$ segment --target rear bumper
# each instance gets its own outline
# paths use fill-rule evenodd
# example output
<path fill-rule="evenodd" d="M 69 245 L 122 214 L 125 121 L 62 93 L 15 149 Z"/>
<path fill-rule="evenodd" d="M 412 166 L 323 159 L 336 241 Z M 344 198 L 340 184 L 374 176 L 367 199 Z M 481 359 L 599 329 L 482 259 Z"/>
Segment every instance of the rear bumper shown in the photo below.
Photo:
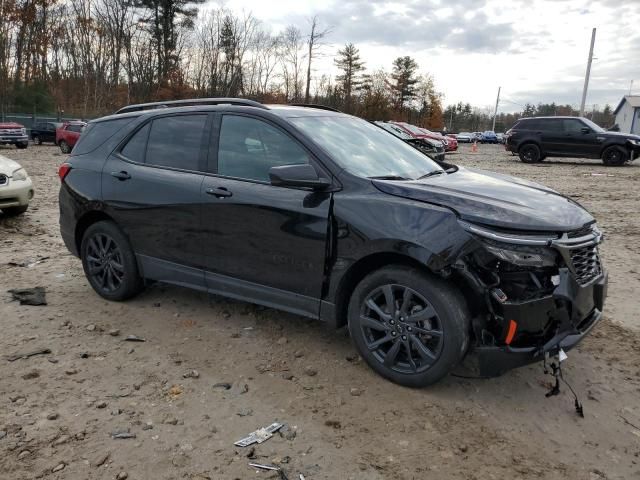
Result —
<path fill-rule="evenodd" d="M 588 285 L 580 286 L 569 276 L 565 277 L 553 296 L 515 306 L 509 309 L 509 317 L 523 321 L 523 325 L 537 321 L 542 324 L 547 323 L 550 316 L 557 318 L 565 317 L 557 326 L 550 339 L 534 344 L 516 347 L 506 345 L 502 346 L 492 346 L 482 345 L 474 347 L 465 363 L 483 377 L 491 377 L 498 376 L 514 368 L 541 361 L 548 355 L 556 355 L 560 349 L 568 352 L 587 336 L 601 319 L 605 299 L 607 294 L 608 274 L 604 270 L 602 275 Z M 563 307 L 552 311 L 548 308 L 561 304 L 569 307 L 566 311 Z"/>

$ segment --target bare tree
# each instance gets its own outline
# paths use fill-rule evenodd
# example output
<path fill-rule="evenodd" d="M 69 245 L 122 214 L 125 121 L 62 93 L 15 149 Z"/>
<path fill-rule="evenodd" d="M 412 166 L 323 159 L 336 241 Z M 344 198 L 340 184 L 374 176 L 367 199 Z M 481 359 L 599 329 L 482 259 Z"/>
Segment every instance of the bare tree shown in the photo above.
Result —
<path fill-rule="evenodd" d="M 319 21 L 317 16 L 315 16 L 310 19 L 311 29 L 307 41 L 307 72 L 305 96 L 305 103 L 309 103 L 311 76 L 311 68 L 313 59 L 323 45 L 322 40 L 331 32 L 330 28 L 321 29 L 319 25 Z"/>

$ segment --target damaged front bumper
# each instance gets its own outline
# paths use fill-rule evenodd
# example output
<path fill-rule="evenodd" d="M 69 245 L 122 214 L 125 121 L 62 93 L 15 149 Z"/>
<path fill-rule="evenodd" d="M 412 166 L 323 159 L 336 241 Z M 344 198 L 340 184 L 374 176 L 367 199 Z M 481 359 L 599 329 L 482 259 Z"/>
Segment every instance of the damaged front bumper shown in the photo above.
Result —
<path fill-rule="evenodd" d="M 580 286 L 570 274 L 561 275 L 561 281 L 553 295 L 532 301 L 516 303 L 506 302 L 503 312 L 506 318 L 518 319 L 518 325 L 523 329 L 534 323 L 540 323 L 540 319 L 545 319 L 552 315 L 558 318 L 559 322 L 551 338 L 538 345 L 517 347 L 508 345 L 498 346 L 477 345 L 471 353 L 469 361 L 474 362 L 479 375 L 485 377 L 498 376 L 514 368 L 541 361 L 548 355 L 553 356 L 561 349 L 568 351 L 577 345 L 595 326 L 601 319 L 605 299 L 607 294 L 608 274 L 604 270 L 602 275 L 587 285 Z"/>

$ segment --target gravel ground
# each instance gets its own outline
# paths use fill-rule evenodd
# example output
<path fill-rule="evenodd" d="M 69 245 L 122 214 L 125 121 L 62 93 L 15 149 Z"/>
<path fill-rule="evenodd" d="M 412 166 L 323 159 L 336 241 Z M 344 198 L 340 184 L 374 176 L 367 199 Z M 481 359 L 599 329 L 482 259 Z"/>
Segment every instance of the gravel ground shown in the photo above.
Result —
<path fill-rule="evenodd" d="M 13 480 L 39 478 L 70 479 L 275 479 L 279 475 L 250 468 L 248 462 L 280 464 L 290 479 L 368 479 L 614 479 L 640 478 L 640 322 L 634 293 L 640 291 L 640 218 L 637 199 L 640 163 L 621 168 L 605 168 L 596 161 L 552 161 L 526 166 L 497 146 L 482 145 L 475 154 L 465 145 L 449 161 L 517 175 L 548 185 L 576 199 L 595 214 L 607 237 L 602 250 L 612 278 L 605 319 L 570 356 L 563 373 L 584 402 L 584 420 L 573 411 L 573 399 L 565 386 L 558 397 L 544 398 L 552 379 L 537 365 L 521 368 L 496 379 L 479 380 L 450 377 L 430 389 L 412 390 L 393 385 L 372 373 L 355 354 L 344 331 L 329 331 L 321 324 L 284 313 L 174 287 L 156 285 L 128 303 L 109 303 L 97 297 L 87 284 L 79 261 L 67 253 L 57 230 L 57 165 L 65 159 L 54 146 L 33 146 L 24 151 L 0 147 L 0 153 L 23 163 L 36 185 L 36 196 L 29 211 L 22 218 L 0 218 L 0 350 L 6 355 L 46 348 L 52 352 L 11 362 L 0 356 L 0 478 Z M 281 420 L 290 429 L 253 448 L 236 448 L 232 443 L 258 427 Z M 48 306 L 21 306 L 12 300 L 7 289 L 45 286 Z M 124 341 L 129 334 L 145 338 L 145 342 Z M 135 438 L 113 438 L 118 432 L 127 432 Z M 215 385 L 228 382 L 230 389 Z"/>

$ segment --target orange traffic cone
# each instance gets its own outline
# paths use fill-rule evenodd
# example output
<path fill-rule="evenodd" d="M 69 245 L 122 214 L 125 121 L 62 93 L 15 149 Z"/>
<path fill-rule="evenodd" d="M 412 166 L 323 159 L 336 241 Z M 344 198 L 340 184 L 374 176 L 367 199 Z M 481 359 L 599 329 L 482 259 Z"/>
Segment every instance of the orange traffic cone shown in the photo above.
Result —
<path fill-rule="evenodd" d="M 475 140 L 472 145 L 471 152 L 473 153 L 477 153 L 478 151 L 477 143 Z"/>

